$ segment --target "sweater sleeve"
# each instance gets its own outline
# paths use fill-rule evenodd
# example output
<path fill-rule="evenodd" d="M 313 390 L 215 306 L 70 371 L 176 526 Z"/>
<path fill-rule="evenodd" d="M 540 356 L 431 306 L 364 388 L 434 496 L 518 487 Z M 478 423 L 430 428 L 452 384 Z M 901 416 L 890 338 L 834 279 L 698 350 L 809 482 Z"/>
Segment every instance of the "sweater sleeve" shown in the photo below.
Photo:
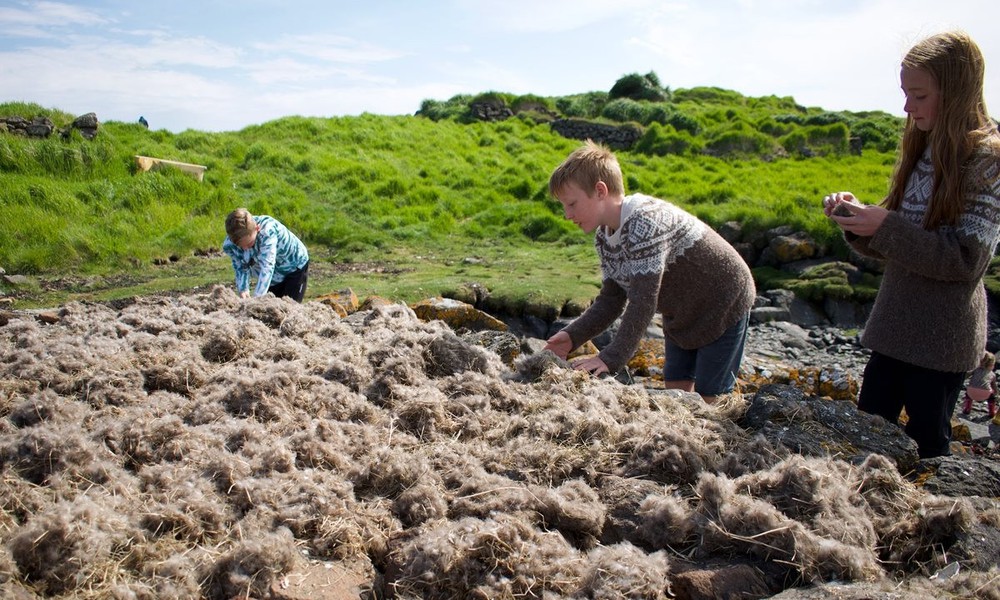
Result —
<path fill-rule="evenodd" d="M 235 277 L 235 287 L 238 292 L 248 291 L 250 283 L 250 274 L 248 269 L 244 266 L 243 261 L 239 258 L 240 249 L 227 239 L 223 243 L 222 250 L 230 257 L 234 271 Z"/>
<path fill-rule="evenodd" d="M 661 279 L 661 274 L 653 273 L 634 278 L 630 286 L 627 305 L 618 330 L 612 342 L 601 351 L 599 356 L 612 374 L 625 366 L 635 353 L 644 334 L 656 311 Z"/>
<path fill-rule="evenodd" d="M 265 234 L 265 230 L 261 229 L 259 233 L 258 254 L 257 258 L 259 266 L 259 271 L 257 283 L 253 296 L 262 296 L 266 294 L 270 287 L 274 273 L 277 256 L 277 237 L 269 232 Z"/>
<path fill-rule="evenodd" d="M 939 281 L 974 281 L 982 277 L 993 255 L 1000 232 L 1000 164 L 990 155 L 974 161 L 969 167 L 970 183 L 965 186 L 964 198 L 965 206 L 956 227 L 943 227 L 929 231 L 891 211 L 870 241 L 870 246 L 890 260 L 897 261 L 914 273 Z"/>
<path fill-rule="evenodd" d="M 844 238 L 851 247 L 860 254 L 867 257 L 883 260 L 887 257 L 871 248 L 872 236 L 860 236 L 850 232 L 844 231 Z"/>
<path fill-rule="evenodd" d="M 583 314 L 563 329 L 570 337 L 574 350 L 605 330 L 621 315 L 626 299 L 626 295 L 622 287 L 610 279 L 605 279 L 597 297 L 591 305 Z"/>

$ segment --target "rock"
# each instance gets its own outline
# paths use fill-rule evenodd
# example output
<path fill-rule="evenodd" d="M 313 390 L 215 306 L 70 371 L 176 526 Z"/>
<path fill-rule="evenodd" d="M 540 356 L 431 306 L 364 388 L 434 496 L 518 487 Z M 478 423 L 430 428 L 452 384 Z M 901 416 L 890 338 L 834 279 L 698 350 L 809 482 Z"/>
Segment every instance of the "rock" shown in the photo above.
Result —
<path fill-rule="evenodd" d="M 365 558 L 342 561 L 311 561 L 305 566 L 297 568 L 275 581 L 271 588 L 272 597 L 286 600 L 356 600 L 371 592 L 372 597 L 383 597 L 384 590 L 378 589 L 381 582 L 369 559 Z"/>
<path fill-rule="evenodd" d="M 989 525 L 980 520 L 973 523 L 969 530 L 960 532 L 955 543 L 949 550 L 949 556 L 961 561 L 962 567 L 986 571 L 997 566 L 1000 555 L 1000 528 Z M 978 515 L 998 509 L 995 499 L 973 497 L 969 499 Z"/>
<path fill-rule="evenodd" d="M 367 297 L 359 306 L 357 311 L 368 311 L 380 307 L 386 307 L 397 303 L 382 297 L 373 295 Z"/>
<path fill-rule="evenodd" d="M 602 123 L 575 118 L 557 119 L 551 122 L 550 126 L 553 131 L 565 138 L 581 140 L 591 139 L 598 143 L 605 145 L 614 150 L 621 150 L 630 148 L 642 137 L 642 132 L 637 126 L 629 124 L 617 125 Z"/>
<path fill-rule="evenodd" d="M 765 306 L 752 309 L 750 313 L 750 324 L 756 324 L 767 323 L 777 321 L 789 321 L 791 317 L 791 313 L 786 308 L 774 306 Z"/>
<path fill-rule="evenodd" d="M 91 112 L 80 116 L 75 119 L 72 124 L 71 127 L 80 131 L 82 137 L 86 139 L 93 139 L 98 134 L 99 122 L 95 113 Z"/>
<path fill-rule="evenodd" d="M 502 121 L 513 116 L 513 112 L 502 99 L 494 98 L 481 100 L 470 103 L 469 109 L 472 116 L 478 120 L 485 121 Z"/>
<path fill-rule="evenodd" d="M 819 251 L 819 246 L 811 237 L 801 232 L 797 232 L 789 235 L 780 235 L 773 238 L 769 243 L 768 247 L 779 264 L 789 263 L 806 259 L 810 259 L 817 255 Z"/>
<path fill-rule="evenodd" d="M 923 485 L 926 490 L 933 493 L 952 497 L 979 496 L 990 498 L 1000 497 L 1000 462 L 973 456 L 947 456 L 923 461 L 937 463 L 933 475 L 925 480 Z"/>
<path fill-rule="evenodd" d="M 359 306 L 359 302 L 357 297 L 352 289 L 348 288 L 346 289 L 337 291 L 317 297 L 316 300 L 327 305 L 332 307 L 342 317 L 343 317 L 358 310 Z"/>
<path fill-rule="evenodd" d="M 51 120 L 45 117 L 35 117 L 26 128 L 26 132 L 29 137 L 44 138 L 49 137 L 54 129 L 54 126 Z"/>
<path fill-rule="evenodd" d="M 738 423 L 750 431 L 759 433 L 774 445 L 781 445 L 794 452 L 809 456 L 841 458 L 848 461 L 859 462 L 871 453 L 881 454 L 893 461 L 901 473 L 909 472 L 915 467 L 919 459 L 915 442 L 904 433 L 902 429 L 880 417 L 859 411 L 853 402 L 838 400 L 826 400 L 807 396 L 792 386 L 771 384 L 762 387 L 753 397 L 745 415 Z"/>
<path fill-rule="evenodd" d="M 52 311 L 44 311 L 36 313 L 35 317 L 39 322 L 47 324 L 52 324 L 57 323 L 61 320 L 61 316 L 58 312 Z"/>
<path fill-rule="evenodd" d="M 22 275 L 17 274 L 7 275 L 6 274 L 2 276 L 3 281 L 8 284 L 14 286 L 19 286 L 28 284 L 31 280 L 29 277 Z"/>
<path fill-rule="evenodd" d="M 457 300 L 474 306 L 480 308 L 485 301 L 489 299 L 490 295 L 488 288 L 481 284 L 472 282 L 462 284 L 445 295 Z"/>
<path fill-rule="evenodd" d="M 731 244 L 735 244 L 742 241 L 743 233 L 743 226 L 741 222 L 737 221 L 727 221 L 720 226 L 717 231 L 721 237 Z"/>
<path fill-rule="evenodd" d="M 772 594 L 760 571 L 749 565 L 734 565 L 711 569 L 700 569 L 681 572 L 673 577 L 671 583 L 672 596 L 692 600 L 716 600 L 722 598 L 763 598 Z"/>
<path fill-rule="evenodd" d="M 436 297 L 416 302 L 410 306 L 419 319 L 426 321 L 435 320 L 441 320 L 454 330 L 466 329 L 474 331 L 485 330 L 507 331 L 508 327 L 504 322 L 466 303 L 451 299 Z"/>
<path fill-rule="evenodd" d="M 863 305 L 853 301 L 837 299 L 830 297 L 826 297 L 823 302 L 824 311 L 832 324 L 838 327 L 847 328 L 851 328 L 863 326 L 866 321 L 871 308 L 871 303 Z"/>
<path fill-rule="evenodd" d="M 497 354 L 508 367 L 513 368 L 515 360 L 520 356 L 522 347 L 518 336 L 508 332 L 492 330 L 484 330 L 469 333 L 461 336 L 463 340 L 483 347 Z"/>

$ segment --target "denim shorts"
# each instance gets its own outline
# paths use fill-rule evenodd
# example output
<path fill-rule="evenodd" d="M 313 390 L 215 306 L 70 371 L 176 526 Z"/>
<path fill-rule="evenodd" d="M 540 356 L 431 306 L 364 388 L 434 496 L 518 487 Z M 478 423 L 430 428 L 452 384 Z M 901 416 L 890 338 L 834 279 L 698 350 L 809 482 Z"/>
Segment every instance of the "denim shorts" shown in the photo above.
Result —
<path fill-rule="evenodd" d="M 695 381 L 695 391 L 704 396 L 714 396 L 730 392 L 734 389 L 737 375 L 743 358 L 749 315 L 747 314 L 714 341 L 697 349 L 687 350 L 679 347 L 667 338 L 665 344 L 665 359 L 663 375 L 665 381 Z"/>

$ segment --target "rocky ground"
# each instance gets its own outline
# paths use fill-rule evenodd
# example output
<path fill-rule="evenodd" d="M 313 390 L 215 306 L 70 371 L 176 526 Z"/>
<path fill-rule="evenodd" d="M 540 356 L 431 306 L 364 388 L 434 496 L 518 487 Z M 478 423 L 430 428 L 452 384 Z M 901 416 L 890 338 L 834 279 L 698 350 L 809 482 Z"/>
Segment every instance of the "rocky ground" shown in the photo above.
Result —
<path fill-rule="evenodd" d="M 816 367 L 833 367 L 845 371 L 854 380 L 860 384 L 869 352 L 860 345 L 858 331 L 847 331 L 832 327 L 816 327 L 807 329 L 789 322 L 773 322 L 750 326 L 745 357 L 746 366 L 760 370 L 775 361 L 780 363 Z M 962 449 L 974 454 L 987 454 L 1000 459 L 1000 426 L 991 423 L 985 403 L 977 403 L 969 415 L 962 415 L 960 402 L 953 417 L 956 435 L 961 447 L 955 447 L 960 454 Z"/>

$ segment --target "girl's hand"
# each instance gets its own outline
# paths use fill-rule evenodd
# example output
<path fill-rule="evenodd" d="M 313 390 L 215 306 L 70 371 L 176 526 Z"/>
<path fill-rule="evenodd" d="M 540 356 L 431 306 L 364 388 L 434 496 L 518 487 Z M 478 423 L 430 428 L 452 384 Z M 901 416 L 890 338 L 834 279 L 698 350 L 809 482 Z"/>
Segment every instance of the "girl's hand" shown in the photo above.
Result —
<path fill-rule="evenodd" d="M 824 213 L 827 217 L 831 217 L 835 214 L 841 216 L 847 216 L 847 207 L 840 208 L 840 204 L 847 202 L 860 203 L 851 192 L 835 192 L 824 197 L 823 202 Z"/>
<path fill-rule="evenodd" d="M 564 331 L 559 331 L 547 340 L 544 350 L 550 350 L 560 358 L 565 360 L 572 349 L 572 341 L 568 333 Z"/>
<path fill-rule="evenodd" d="M 860 204 L 851 192 L 838 192 L 825 197 L 823 202 L 824 206 L 824 213 L 846 231 L 862 237 L 869 237 L 875 234 L 884 221 L 889 212 L 881 206 Z"/>

